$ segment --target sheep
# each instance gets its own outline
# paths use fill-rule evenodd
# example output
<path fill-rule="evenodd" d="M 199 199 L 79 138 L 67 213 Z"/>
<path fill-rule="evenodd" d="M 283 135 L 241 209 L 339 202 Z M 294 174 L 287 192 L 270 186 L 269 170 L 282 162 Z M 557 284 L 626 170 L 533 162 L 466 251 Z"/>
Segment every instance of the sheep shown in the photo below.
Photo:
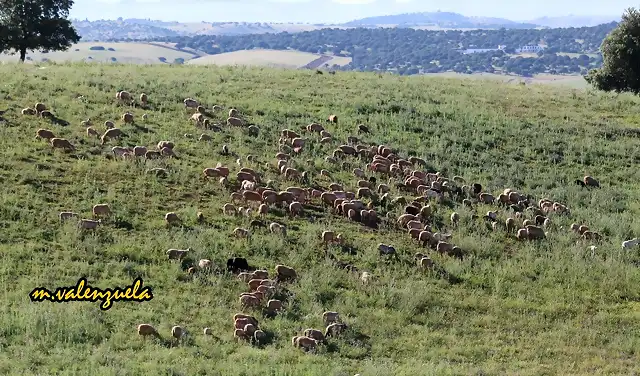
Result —
<path fill-rule="evenodd" d="M 125 134 L 118 128 L 112 128 L 105 131 L 105 132 L 101 137 L 101 144 L 104 145 L 108 140 L 116 138 L 119 138 Z"/>
<path fill-rule="evenodd" d="M 458 224 L 460 217 L 458 213 L 457 212 L 453 212 L 451 215 L 450 219 L 453 225 L 454 223 L 454 225 Z"/>
<path fill-rule="evenodd" d="M 259 306 L 260 302 L 260 301 L 256 296 L 252 295 L 241 295 L 239 299 L 240 303 L 242 307 L 255 307 Z"/>
<path fill-rule="evenodd" d="M 115 123 L 111 121 L 108 120 L 104 122 L 104 127 L 107 129 L 111 129 L 115 128 Z"/>
<path fill-rule="evenodd" d="M 143 339 L 151 335 L 159 339 L 161 339 L 161 337 L 157 330 L 150 324 L 139 324 L 137 328 L 137 331 L 139 335 L 143 337 Z"/>
<path fill-rule="evenodd" d="M 205 327 L 203 331 L 203 334 L 206 336 L 212 336 L 213 334 L 213 330 L 211 328 L 207 327 Z"/>
<path fill-rule="evenodd" d="M 107 216 L 111 214 L 111 210 L 109 205 L 107 204 L 97 204 L 93 206 L 92 211 L 94 217 L 105 215 Z"/>
<path fill-rule="evenodd" d="M 174 260 L 172 259 L 180 260 L 186 256 L 187 254 L 191 252 L 191 248 L 188 248 L 183 250 L 177 249 L 171 249 L 167 250 L 166 254 L 169 260 Z"/>
<path fill-rule="evenodd" d="M 36 131 L 36 135 L 35 138 L 38 139 L 45 139 L 49 140 L 56 137 L 52 131 L 45 129 L 39 129 Z"/>
<path fill-rule="evenodd" d="M 74 217 L 78 217 L 80 215 L 77 213 L 66 211 L 59 213 L 59 217 L 60 221 L 64 221 Z"/>
<path fill-rule="evenodd" d="M 254 125 L 250 125 L 247 129 L 248 135 L 251 136 L 256 137 L 259 135 L 260 129 L 258 126 Z"/>
<path fill-rule="evenodd" d="M 227 118 L 227 125 L 230 126 L 241 126 L 245 123 L 242 120 L 236 117 L 231 117 Z"/>
<path fill-rule="evenodd" d="M 315 340 L 319 343 L 325 342 L 325 337 L 323 332 L 319 330 L 309 328 L 304 331 L 304 336 L 307 337 L 311 338 Z"/>
<path fill-rule="evenodd" d="M 148 149 L 144 146 L 136 146 L 133 148 L 133 152 L 134 156 L 143 156 L 146 154 L 147 150 Z"/>
<path fill-rule="evenodd" d="M 278 280 L 282 281 L 291 280 L 295 280 L 297 277 L 297 272 L 292 268 L 281 264 L 277 264 L 275 268 L 275 272 L 277 276 Z"/>
<path fill-rule="evenodd" d="M 253 336 L 256 330 L 256 327 L 252 324 L 248 323 L 250 324 L 245 325 L 243 329 L 243 330 L 247 336 Z"/>
<path fill-rule="evenodd" d="M 183 100 L 183 101 L 185 108 L 197 108 L 199 105 L 199 103 L 195 100 L 191 98 L 187 98 Z"/>
<path fill-rule="evenodd" d="M 232 108 L 229 110 L 228 117 L 230 118 L 235 117 L 233 118 L 237 118 L 239 117 L 239 113 L 236 109 Z"/>
<path fill-rule="evenodd" d="M 178 341 L 184 336 L 186 335 L 186 330 L 183 328 L 179 326 L 173 326 L 171 332 L 173 338 L 174 338 Z"/>
<path fill-rule="evenodd" d="M 129 124 L 134 123 L 134 115 L 128 112 L 126 113 L 124 113 L 121 117 L 122 122 L 126 124 Z"/>
<path fill-rule="evenodd" d="M 21 114 L 27 116 L 36 115 L 37 111 L 31 108 L 25 108 L 21 110 Z"/>
<path fill-rule="evenodd" d="M 87 127 L 86 129 L 86 133 L 87 137 L 100 137 L 100 134 L 95 129 L 91 127 Z"/>
<path fill-rule="evenodd" d="M 177 214 L 174 212 L 169 212 L 167 213 L 166 213 L 164 218 L 166 223 L 169 225 L 179 224 L 181 221 Z"/>
<path fill-rule="evenodd" d="M 275 233 L 279 232 L 280 233 L 284 236 L 286 236 L 286 228 L 285 226 L 274 222 L 270 224 L 269 229 L 271 233 Z"/>
<path fill-rule="evenodd" d="M 176 156 L 174 150 L 166 146 L 160 150 L 160 154 L 163 156 L 171 157 L 175 157 Z"/>
<path fill-rule="evenodd" d="M 598 187 L 599 189 L 600 185 L 599 182 L 597 180 L 590 176 L 584 176 L 583 181 L 585 186 L 590 187 Z"/>
<path fill-rule="evenodd" d="M 160 158 L 161 155 L 159 151 L 151 150 L 147 150 L 144 155 L 145 159 L 155 159 Z"/>
<path fill-rule="evenodd" d="M 275 313 L 280 311 L 283 309 L 283 305 L 282 301 L 276 299 L 272 299 L 267 302 L 267 310 L 270 312 Z"/>
<path fill-rule="evenodd" d="M 301 215 L 303 212 L 303 207 L 301 203 L 296 201 L 293 202 L 289 204 L 289 212 L 291 216 Z"/>
<path fill-rule="evenodd" d="M 293 337 L 296 339 L 292 341 L 294 341 L 297 347 L 299 347 L 306 351 L 311 351 L 316 349 L 318 342 L 312 338 L 307 337 L 303 336 L 298 336 L 300 337 Z"/>
<path fill-rule="evenodd" d="M 94 230 L 101 224 L 101 220 L 96 220 L 98 221 L 87 219 L 81 219 L 78 225 L 80 229 L 87 230 Z"/>
<path fill-rule="evenodd" d="M 112 147 L 111 151 L 116 157 L 120 156 L 121 157 L 125 155 L 126 153 L 130 152 L 130 149 L 128 148 L 123 147 L 119 146 L 115 146 L 113 147 Z"/>
<path fill-rule="evenodd" d="M 337 124 L 338 120 L 338 119 L 337 115 L 330 115 L 327 120 L 328 122 Z"/>
<path fill-rule="evenodd" d="M 233 335 L 235 339 L 239 341 L 246 340 L 247 338 L 247 336 L 243 329 L 235 329 Z"/>
<path fill-rule="evenodd" d="M 640 244 L 640 239 L 638 238 L 633 238 L 633 239 L 625 241 L 622 242 L 622 249 L 629 249 L 634 247 Z"/>
<path fill-rule="evenodd" d="M 128 101 L 132 100 L 132 97 L 130 93 L 126 91 L 118 91 L 116 94 L 116 98 L 121 101 Z"/>
<path fill-rule="evenodd" d="M 45 110 L 39 113 L 39 115 L 40 117 L 45 118 L 51 118 L 55 116 L 50 112 L 51 111 Z"/>
<path fill-rule="evenodd" d="M 340 322 L 340 316 L 338 312 L 332 311 L 327 311 L 323 313 L 322 317 L 325 324 L 326 325 L 336 322 Z"/>
<path fill-rule="evenodd" d="M 68 150 L 75 150 L 75 148 L 67 139 L 61 138 L 55 138 L 55 137 L 50 139 L 50 143 L 53 148 L 60 148 Z"/>
<path fill-rule="evenodd" d="M 250 231 L 246 229 L 238 227 L 233 230 L 234 237 L 235 236 L 238 238 L 249 238 L 250 236 Z"/>
<path fill-rule="evenodd" d="M 369 283 L 371 279 L 371 275 L 369 272 L 363 271 L 360 277 L 361 281 L 362 284 L 365 285 L 369 284 Z"/>
<path fill-rule="evenodd" d="M 325 330 L 325 338 L 331 337 L 335 337 L 339 335 L 344 332 L 348 328 L 347 324 L 341 323 L 334 323 L 329 325 L 328 325 Z"/>
<path fill-rule="evenodd" d="M 46 104 L 40 103 L 39 102 L 35 104 L 34 108 L 37 113 L 41 113 L 47 110 L 47 109 L 45 105 Z"/>
<path fill-rule="evenodd" d="M 381 243 L 379 243 L 377 248 L 378 248 L 380 255 L 387 255 L 396 254 L 396 249 L 392 246 Z"/>

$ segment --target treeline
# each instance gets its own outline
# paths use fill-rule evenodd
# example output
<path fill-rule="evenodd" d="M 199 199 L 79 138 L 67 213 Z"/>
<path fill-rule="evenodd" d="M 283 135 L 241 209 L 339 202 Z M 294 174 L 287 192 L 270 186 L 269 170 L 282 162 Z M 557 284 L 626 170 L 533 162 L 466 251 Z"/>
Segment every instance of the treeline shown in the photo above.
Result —
<path fill-rule="evenodd" d="M 289 49 L 317 53 L 352 57 L 352 63 L 340 69 L 366 71 L 395 71 L 401 74 L 412 74 L 426 72 L 458 71 L 464 73 L 499 71 L 524 75 L 539 73 L 579 73 L 600 65 L 599 47 L 606 36 L 618 24 L 614 22 L 593 27 L 545 29 L 456 30 L 436 31 L 405 28 L 378 28 L 326 29 L 297 33 L 275 33 L 232 36 L 205 35 L 189 37 L 180 36 L 163 38 L 162 41 L 177 43 L 178 48 L 188 47 L 211 54 L 216 54 L 256 48 L 283 50 Z M 544 50 L 533 56 L 517 56 L 516 49 L 529 45 L 545 46 Z M 466 49 L 496 49 L 491 51 L 462 54 Z M 498 46 L 505 46 L 504 50 L 497 50 Z"/>

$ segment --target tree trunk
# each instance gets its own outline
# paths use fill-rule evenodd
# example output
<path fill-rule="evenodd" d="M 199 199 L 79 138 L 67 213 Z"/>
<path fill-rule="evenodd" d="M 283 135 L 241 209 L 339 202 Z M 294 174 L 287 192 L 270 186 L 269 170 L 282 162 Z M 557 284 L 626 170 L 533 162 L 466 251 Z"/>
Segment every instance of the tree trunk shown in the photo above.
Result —
<path fill-rule="evenodd" d="M 23 64 L 24 63 L 26 56 L 26 48 L 20 48 L 20 60 Z"/>

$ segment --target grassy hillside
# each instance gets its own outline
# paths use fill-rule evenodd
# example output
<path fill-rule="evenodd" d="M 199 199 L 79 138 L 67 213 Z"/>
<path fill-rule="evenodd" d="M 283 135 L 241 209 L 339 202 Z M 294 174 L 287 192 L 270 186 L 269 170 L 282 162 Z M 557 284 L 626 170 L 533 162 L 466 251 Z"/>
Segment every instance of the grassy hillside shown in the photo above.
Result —
<path fill-rule="evenodd" d="M 321 62 L 320 66 L 327 64 L 332 67 L 335 64 L 342 66 L 350 63 L 351 58 L 347 57 L 321 55 L 311 53 L 289 50 L 285 51 L 257 49 L 255 50 L 248 50 L 204 56 L 196 59 L 190 60 L 187 64 L 204 65 L 214 64 L 217 65 L 235 65 L 258 66 L 285 68 L 290 68 L 294 69 L 304 67 L 317 61 Z M 326 56 L 326 58 L 320 60 L 321 56 Z"/>
<path fill-rule="evenodd" d="M 3 187 L 0 221 L 0 299 L 0 374 L 184 375 L 415 375 L 448 374 L 526 375 L 631 374 L 639 371 L 640 278 L 638 249 L 622 252 L 620 242 L 640 234 L 638 127 L 640 101 L 622 94 L 616 97 L 538 85 L 520 86 L 487 81 L 349 73 L 317 75 L 313 72 L 221 67 L 73 65 L 1 65 L 0 110 L 5 110 L 0 128 L 0 181 Z M 325 187 L 336 181 L 353 191 L 357 180 L 350 171 L 366 162 L 347 157 L 347 171 L 323 160 L 364 122 L 372 132 L 362 142 L 382 143 L 398 150 L 399 156 L 422 156 L 432 169 L 480 183 L 495 195 L 508 186 L 539 199 L 545 197 L 568 204 L 571 216 L 552 215 L 546 241 L 517 241 L 503 230 L 493 231 L 481 218 L 489 210 L 497 210 L 501 221 L 513 213 L 494 206 L 476 205 L 470 210 L 455 202 L 433 203 L 435 230 L 453 233 L 452 241 L 466 253 L 462 261 L 423 248 L 390 220 L 375 231 L 324 210 L 314 201 L 302 218 L 289 219 L 284 210 L 272 209 L 264 222 L 278 221 L 288 226 L 286 239 L 255 228 L 249 241 L 233 238 L 233 228 L 249 226 L 250 218 L 222 216 L 221 209 L 231 195 L 216 180 L 203 180 L 202 169 L 224 163 L 235 177 L 237 157 L 282 189 L 299 183 L 284 180 L 275 167 L 279 133 L 283 128 L 296 129 L 313 122 L 322 122 L 337 141 L 323 146 L 315 134 L 291 164 L 310 173 L 313 184 Z M 271 271 L 278 262 L 297 268 L 299 279 L 279 290 L 287 310 L 275 318 L 264 318 L 260 311 L 243 311 L 256 315 L 271 341 L 260 348 L 232 340 L 232 315 L 242 311 L 237 298 L 247 287 L 228 273 L 187 277 L 185 266 L 167 260 L 166 249 L 192 247 L 191 260 L 210 259 L 221 268 L 229 256 L 245 256 L 252 265 Z M 109 311 L 100 311 L 98 303 L 32 303 L 27 296 L 33 288 L 71 286 L 84 275 L 95 288 L 125 286 L 139 276 L 153 289 L 154 299 L 143 303 L 116 302 Z M 214 141 L 201 143 L 181 100 L 193 96 L 207 106 L 234 107 L 261 130 L 257 138 L 238 128 L 207 131 Z M 102 133 L 105 120 L 117 120 L 127 109 L 116 104 L 115 93 L 122 88 L 149 95 L 150 109 L 131 108 L 137 126 L 118 124 L 127 136 L 103 146 L 86 136 L 81 121 L 89 117 Z M 312 355 L 292 347 L 290 338 L 306 328 L 322 328 L 321 315 L 324 310 L 338 310 L 351 329 Z M 109 157 L 112 145 L 154 145 L 161 140 L 174 140 L 177 159 L 126 161 Z M 60 223 L 57 213 L 70 209 L 89 219 L 93 204 L 108 203 L 114 212 L 95 233 L 78 231 L 75 221 Z M 187 341 L 177 347 L 160 340 L 142 340 L 135 331 L 139 323 L 153 323 L 165 339 L 175 324 L 191 331 Z M 37 128 L 47 128 L 76 145 L 76 151 L 64 153 L 33 137 Z M 568 229 L 572 222 L 585 224 L 604 236 L 594 252 Z M 19 112 L 39 101 L 46 103 L 57 118 L 70 122 L 66 127 Z M 335 267 L 324 251 L 373 275 L 370 285 L 362 285 L 358 274 Z M 325 249 L 318 236 L 327 228 L 344 234 L 346 246 Z M 412 259 L 417 252 L 429 253 L 442 272 L 419 270 Z M 585 190 L 573 182 L 587 173 L 601 180 L 601 189 Z M 165 228 L 163 215 L 172 210 L 185 220 L 182 228 Z M 376 246 L 382 241 L 398 249 L 398 259 L 379 256 Z M 375 206 L 381 217 L 397 217 L 404 208 Z M 164 179 L 144 172 L 154 166 L 168 169 Z M 448 219 L 454 209 L 461 214 L 460 227 L 453 228 Z M 416 197 L 392 185 L 392 196 Z M 331 113 L 340 116 L 337 126 L 323 122 Z M 332 180 L 318 174 L 322 168 L 330 171 Z M 259 157 L 256 163 L 246 162 L 248 153 Z M 206 222 L 196 222 L 196 212 L 203 212 Z M 203 327 L 213 328 L 213 336 L 203 336 Z M 234 155 L 220 155 L 224 143 Z M 214 114 L 214 122 L 224 120 L 226 114 Z"/>
<path fill-rule="evenodd" d="M 71 46 L 68 50 L 43 53 L 44 52 L 33 52 L 27 54 L 27 58 L 34 62 L 41 62 L 47 60 L 57 62 L 77 62 L 81 61 L 94 62 L 114 62 L 113 57 L 116 62 L 130 64 L 155 64 L 172 63 L 177 59 L 182 59 L 186 61 L 195 57 L 200 56 L 195 53 L 183 50 L 178 50 L 169 43 L 157 43 L 151 44 L 143 42 L 81 42 Z M 0 62 L 14 62 L 18 60 L 17 55 L 0 54 Z M 91 47 L 103 47 L 103 50 L 92 50 Z"/>

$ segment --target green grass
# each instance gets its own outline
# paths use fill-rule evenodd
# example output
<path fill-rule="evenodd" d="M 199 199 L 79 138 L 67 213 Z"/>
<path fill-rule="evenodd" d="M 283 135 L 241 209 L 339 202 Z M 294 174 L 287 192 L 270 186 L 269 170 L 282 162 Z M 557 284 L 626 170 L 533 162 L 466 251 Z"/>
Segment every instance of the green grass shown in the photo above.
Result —
<path fill-rule="evenodd" d="M 112 62 L 111 58 L 115 58 L 117 62 L 127 64 L 165 64 L 158 59 L 164 57 L 167 63 L 173 63 L 175 59 L 180 58 L 186 61 L 195 57 L 193 54 L 173 49 L 170 45 L 159 42 L 152 44 L 141 42 L 81 42 L 71 46 L 68 50 L 62 51 L 53 51 L 45 53 L 38 51 L 28 53 L 26 58 L 30 58 L 32 62 L 39 63 L 44 61 L 43 59 L 58 63 L 69 62 Z M 0 55 L 0 62 L 18 62 L 18 55 L 11 55 L 4 53 Z M 102 46 L 106 50 L 90 50 L 90 47 Z M 113 51 L 108 50 L 110 47 Z M 161 47 L 165 45 L 168 47 Z"/>
<path fill-rule="evenodd" d="M 490 81 L 347 73 L 317 75 L 313 72 L 221 67 L 94 65 L 0 65 L 0 110 L 7 110 L 0 128 L 0 180 L 3 186 L 0 208 L 0 301 L 0 374 L 119 375 L 419 375 L 442 374 L 540 375 L 631 374 L 639 372 L 640 256 L 637 249 L 622 253 L 619 242 L 640 235 L 638 127 L 640 100 L 626 95 L 615 96 L 539 85 L 519 86 Z M 566 203 L 573 210 L 570 217 L 553 216 L 548 240 L 522 244 L 503 232 L 491 232 L 465 208 L 433 203 L 443 231 L 453 231 L 453 242 L 468 254 L 463 261 L 432 254 L 434 261 L 460 280 L 459 284 L 416 268 L 411 256 L 421 249 L 407 234 L 389 225 L 373 231 L 326 212 L 306 211 L 315 217 L 290 220 L 276 212 L 268 216 L 289 225 L 287 240 L 257 229 L 250 241 L 235 240 L 230 234 L 236 226 L 248 226 L 249 219 L 223 217 L 219 211 L 230 195 L 215 181 L 203 181 L 202 169 L 223 162 L 237 172 L 236 158 L 219 155 L 223 143 L 240 156 L 259 155 L 261 163 L 251 165 L 282 188 L 297 184 L 285 181 L 274 171 L 279 131 L 324 121 L 329 114 L 338 114 L 339 124 L 326 127 L 339 141 L 354 133 L 355 124 L 368 123 L 373 133 L 365 141 L 381 143 L 425 158 L 433 168 L 477 182 L 496 194 L 508 187 Z M 165 259 L 167 248 L 188 248 L 222 266 L 228 256 L 246 256 L 253 265 L 271 270 L 280 262 L 297 268 L 300 280 L 288 286 L 287 311 L 273 320 L 258 315 L 261 327 L 274 337 L 263 349 L 233 341 L 231 315 L 241 311 L 237 298 L 246 286 L 229 275 L 202 276 L 187 282 L 180 266 Z M 106 313 L 95 303 L 31 303 L 27 295 L 36 286 L 51 288 L 74 285 L 81 276 L 100 288 L 128 285 L 139 275 L 154 289 L 154 300 L 143 303 L 116 302 Z M 210 144 L 182 137 L 187 132 L 199 136 L 181 102 L 190 96 L 209 106 L 236 107 L 249 121 L 260 126 L 261 134 L 255 139 L 241 129 L 222 129 Z M 104 120 L 117 120 L 126 109 L 115 104 L 116 90 L 148 93 L 152 109 L 132 109 L 141 128 L 122 126 L 128 137 L 102 146 L 86 137 L 80 122 L 90 117 L 101 131 Z M 321 328 L 321 313 L 326 310 L 338 310 L 352 329 L 313 356 L 291 347 L 290 338 L 308 327 Z M 314 140 L 293 163 L 312 174 L 316 184 L 329 185 L 318 173 L 323 167 L 352 190 L 357 181 L 350 172 L 323 161 L 337 145 L 321 145 Z M 362 286 L 357 275 L 335 268 L 325 259 L 318 235 L 325 229 L 340 230 L 357 253 L 352 256 L 332 247 L 331 253 L 376 277 L 370 285 Z M 138 162 L 106 159 L 112 145 L 154 145 L 161 140 L 174 140 L 179 159 Z M 119 221 L 109 220 L 94 234 L 82 234 L 73 223 L 60 224 L 57 214 L 66 209 L 88 218 L 95 203 L 109 203 Z M 167 338 L 173 325 L 181 325 L 191 332 L 191 340 L 176 348 L 138 338 L 136 325 L 150 322 Z M 605 236 L 594 255 L 567 229 L 572 222 L 584 223 Z M 33 137 L 37 128 L 48 128 L 77 145 L 74 153 L 62 152 Z M 65 127 L 19 113 L 39 101 L 46 103 L 58 117 L 71 123 Z M 396 246 L 400 256 L 396 262 L 381 259 L 375 248 L 380 241 Z M 588 173 L 601 181 L 601 190 L 583 190 L 572 182 Z M 184 218 L 187 228 L 166 229 L 162 217 L 171 210 Z M 447 219 L 454 208 L 461 213 L 461 227 L 451 230 Z M 165 179 L 144 174 L 150 167 L 165 167 L 171 172 Z M 216 336 L 205 339 L 202 328 L 211 326 Z M 207 224 L 195 223 L 198 210 L 205 214 Z M 483 206 L 474 209 L 481 214 L 492 208 Z M 350 158 L 351 168 L 364 164 Z"/>

